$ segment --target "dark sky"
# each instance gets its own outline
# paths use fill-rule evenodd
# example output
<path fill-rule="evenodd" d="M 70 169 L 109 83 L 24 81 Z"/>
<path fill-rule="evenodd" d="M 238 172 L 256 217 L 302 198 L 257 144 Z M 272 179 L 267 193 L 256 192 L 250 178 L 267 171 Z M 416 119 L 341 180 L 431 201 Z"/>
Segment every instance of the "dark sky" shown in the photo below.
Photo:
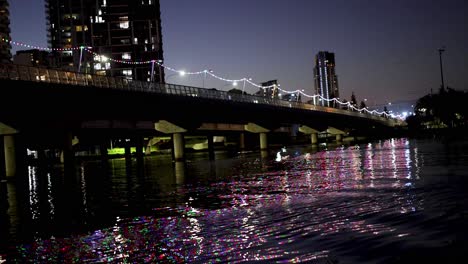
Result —
<path fill-rule="evenodd" d="M 349 99 L 353 90 L 359 101 L 366 97 L 369 101 L 368 105 L 418 98 L 440 87 L 440 78 L 438 48 L 445 45 L 447 50 L 444 54 L 444 72 L 447 85 L 460 90 L 468 89 L 468 5 L 466 0 L 320 0 L 161 0 L 164 50 L 166 64 L 175 68 L 192 71 L 210 68 L 217 74 L 230 78 L 252 77 L 256 82 L 278 79 L 285 90 L 305 89 L 308 94 L 313 94 L 313 77 L 314 57 L 317 52 L 323 50 L 334 52 L 336 56 L 336 69 L 339 80 L 341 98 Z M 47 45 L 43 0 L 10 0 L 12 39 L 39 45 Z M 202 77 L 178 77 L 168 72 L 169 82 L 197 86 L 202 86 Z M 207 78 L 207 86 L 227 90 L 232 87 Z M 248 86 L 247 91 L 252 92 L 258 90 Z"/>

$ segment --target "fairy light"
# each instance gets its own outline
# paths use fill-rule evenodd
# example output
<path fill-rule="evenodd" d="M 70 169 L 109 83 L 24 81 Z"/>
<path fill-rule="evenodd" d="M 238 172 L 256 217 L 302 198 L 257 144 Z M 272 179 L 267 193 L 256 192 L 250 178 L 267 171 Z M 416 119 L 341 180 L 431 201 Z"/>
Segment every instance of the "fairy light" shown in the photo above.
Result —
<path fill-rule="evenodd" d="M 34 49 L 49 51 L 71 51 L 84 50 L 93 55 L 97 62 L 106 62 L 110 61 L 116 63 L 132 65 L 138 65 L 155 64 L 167 70 L 177 73 L 181 76 L 190 75 L 198 75 L 202 74 L 209 75 L 218 80 L 231 83 L 235 86 L 237 86 L 239 82 L 244 82 L 258 88 L 267 89 L 278 89 L 280 92 L 288 94 L 300 94 L 306 97 L 320 100 L 328 102 L 334 102 L 343 106 L 347 106 L 348 108 L 361 113 L 365 112 L 372 115 L 377 115 L 399 119 L 403 119 L 403 115 L 396 115 L 387 113 L 383 111 L 381 112 L 374 110 L 371 111 L 366 108 L 357 108 L 349 102 L 343 102 L 335 98 L 329 99 L 317 94 L 313 95 L 310 95 L 301 90 L 289 91 L 282 89 L 280 84 L 267 86 L 263 86 L 253 82 L 251 78 L 231 79 L 225 78 L 215 74 L 212 70 L 206 70 L 191 72 L 183 70 L 178 70 L 166 65 L 161 61 L 157 60 L 135 61 L 114 59 L 93 51 L 91 47 L 80 46 L 67 48 L 52 48 L 44 47 L 18 42 L 4 38 L 2 38 L 1 41 L 14 45 Z"/>

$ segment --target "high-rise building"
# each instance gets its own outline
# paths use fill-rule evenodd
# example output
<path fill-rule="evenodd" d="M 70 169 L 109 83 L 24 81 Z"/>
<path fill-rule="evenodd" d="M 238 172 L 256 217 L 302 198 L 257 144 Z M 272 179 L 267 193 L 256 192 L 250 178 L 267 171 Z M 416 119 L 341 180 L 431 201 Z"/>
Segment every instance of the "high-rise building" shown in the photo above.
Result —
<path fill-rule="evenodd" d="M 64 49 L 76 47 L 91 47 L 94 52 L 101 56 L 94 56 L 82 49 L 61 51 L 56 51 L 55 55 L 58 59 L 58 65 L 62 68 L 78 71 L 145 81 L 149 81 L 153 75 L 154 82 L 164 82 L 164 70 L 156 64 L 152 72 L 152 64 L 128 64 L 115 62 L 114 60 L 123 61 L 149 61 L 153 60 L 163 62 L 163 55 L 160 6 L 159 0 L 82 0 L 78 1 L 64 0 L 46 0 L 46 10 L 48 21 L 50 47 L 56 49 Z"/>
<path fill-rule="evenodd" d="M 278 89 L 279 85 L 277 80 L 272 80 L 265 82 L 261 83 L 262 88 L 260 88 L 258 92 L 254 95 L 265 97 L 266 97 L 274 99 L 278 99 L 279 98 L 279 94 Z"/>
<path fill-rule="evenodd" d="M 9 24 L 10 26 L 9 13 L 9 5 L 7 0 L 0 0 L 0 63 L 12 62 L 11 61 L 11 44 L 7 42 L 6 41 L 6 40 L 10 40 L 10 31 Z"/>
<path fill-rule="evenodd" d="M 316 94 L 320 95 L 327 99 L 339 98 L 339 92 L 338 81 L 337 76 L 335 70 L 335 54 L 325 51 L 320 51 L 316 56 L 316 65 L 314 69 L 315 85 Z M 316 104 L 329 107 L 334 106 L 333 102 L 329 102 L 322 100 Z"/>

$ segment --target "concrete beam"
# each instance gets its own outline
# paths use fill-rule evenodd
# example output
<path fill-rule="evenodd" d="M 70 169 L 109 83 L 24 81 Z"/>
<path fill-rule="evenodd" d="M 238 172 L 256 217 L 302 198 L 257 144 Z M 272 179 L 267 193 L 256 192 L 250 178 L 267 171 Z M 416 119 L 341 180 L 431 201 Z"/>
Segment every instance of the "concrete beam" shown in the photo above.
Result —
<path fill-rule="evenodd" d="M 0 135 L 11 135 L 19 133 L 17 130 L 7 125 L 4 125 L 6 124 L 0 122 Z"/>
<path fill-rule="evenodd" d="M 187 130 L 169 122 L 164 120 L 158 121 L 160 122 L 155 123 L 155 129 L 160 132 L 167 134 L 172 134 L 183 133 L 187 132 Z"/>
<path fill-rule="evenodd" d="M 247 131 L 253 133 L 267 133 L 271 131 L 258 125 L 253 123 L 248 123 L 248 124 L 244 126 L 245 131 Z"/>
<path fill-rule="evenodd" d="M 329 127 L 326 132 L 329 134 L 334 135 L 343 135 L 347 133 L 343 131 L 333 127 Z"/>
<path fill-rule="evenodd" d="M 235 124 L 217 123 L 204 123 L 197 129 L 199 130 L 218 131 L 245 131 L 244 125 L 239 124 Z"/>
<path fill-rule="evenodd" d="M 303 133 L 307 135 L 313 134 L 317 134 L 321 132 L 317 130 L 309 127 L 307 126 L 300 126 L 299 128 L 299 132 Z"/>

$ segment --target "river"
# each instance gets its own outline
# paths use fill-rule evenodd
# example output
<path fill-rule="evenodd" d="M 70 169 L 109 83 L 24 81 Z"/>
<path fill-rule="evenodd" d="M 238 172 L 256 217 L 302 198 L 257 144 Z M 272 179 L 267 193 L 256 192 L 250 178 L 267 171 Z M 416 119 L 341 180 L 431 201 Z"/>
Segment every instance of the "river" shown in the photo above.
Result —
<path fill-rule="evenodd" d="M 145 157 L 144 166 L 137 166 L 136 161 L 129 164 L 123 159 L 114 159 L 106 166 L 99 161 L 80 161 L 73 176 L 64 176 L 62 166 L 29 166 L 27 179 L 21 185 L 11 182 L 1 185 L 0 210 L 0 263 L 317 263 L 422 263 L 432 261 L 447 263 L 461 263 L 467 260 L 465 252 L 468 247 L 468 141 L 444 142 L 432 140 L 393 139 L 368 144 L 316 150 L 308 146 L 271 149 L 266 157 L 255 152 L 236 154 L 217 152 L 217 161 L 209 162 L 205 153 L 188 154 L 187 163 L 172 163 L 169 154 Z"/>

